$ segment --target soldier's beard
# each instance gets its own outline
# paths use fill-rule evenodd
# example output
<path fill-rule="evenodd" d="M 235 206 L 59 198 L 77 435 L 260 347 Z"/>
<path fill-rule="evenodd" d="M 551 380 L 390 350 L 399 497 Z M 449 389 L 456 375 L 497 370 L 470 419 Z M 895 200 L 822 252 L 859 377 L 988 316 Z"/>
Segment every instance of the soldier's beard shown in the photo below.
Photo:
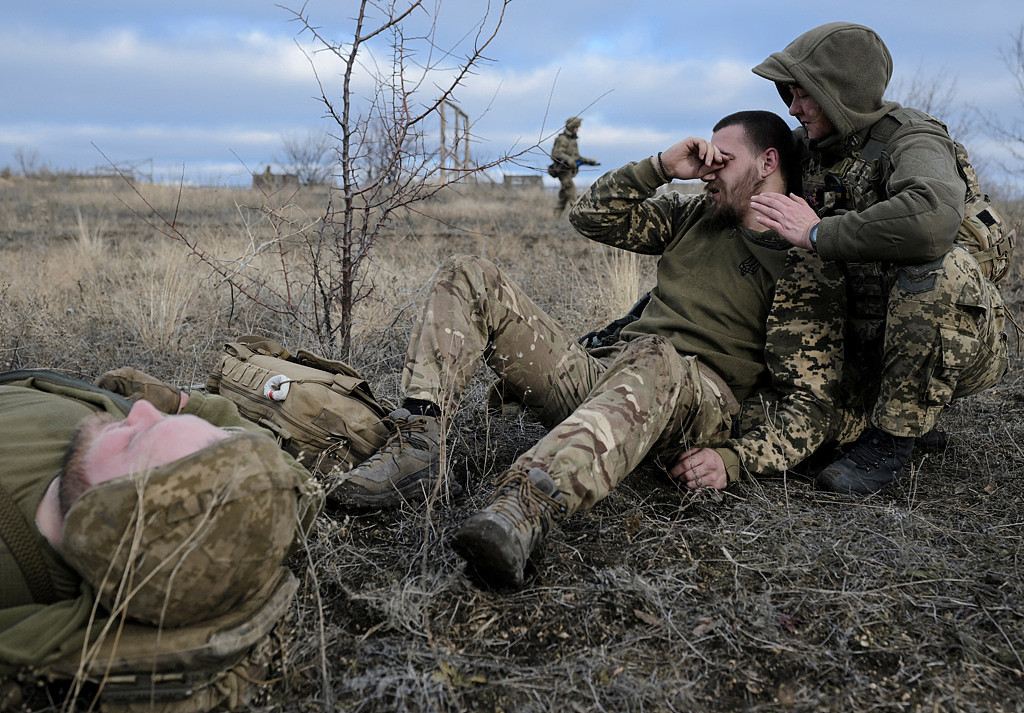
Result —
<path fill-rule="evenodd" d="M 715 232 L 735 228 L 742 224 L 748 213 L 750 196 L 758 193 L 765 180 L 757 178 L 756 169 L 751 168 L 740 182 L 731 188 L 727 188 L 717 180 L 705 186 L 705 192 L 709 193 L 713 190 L 717 190 L 720 198 L 718 202 L 710 202 L 710 206 L 704 218 L 704 224 L 709 230 Z"/>
<path fill-rule="evenodd" d="M 713 203 L 704 219 L 704 225 L 711 232 L 718 232 L 734 228 L 741 224 L 742 217 L 733 205 L 729 204 L 715 205 Z"/>

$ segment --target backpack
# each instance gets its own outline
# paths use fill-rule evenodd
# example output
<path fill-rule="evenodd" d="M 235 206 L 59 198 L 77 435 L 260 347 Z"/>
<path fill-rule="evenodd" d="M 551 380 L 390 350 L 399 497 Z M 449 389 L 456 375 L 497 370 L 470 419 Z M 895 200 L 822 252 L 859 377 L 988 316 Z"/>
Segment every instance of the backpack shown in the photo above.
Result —
<path fill-rule="evenodd" d="M 1006 222 L 993 207 L 987 194 L 982 193 L 976 172 L 969 160 L 965 146 L 955 141 L 958 170 L 967 187 L 963 221 L 958 232 L 956 242 L 968 248 L 980 265 L 984 274 L 993 282 L 999 281 L 1007 272 L 1015 243 L 1016 233 L 1013 229 L 1007 230 Z"/>
<path fill-rule="evenodd" d="M 564 175 L 567 175 L 573 173 L 573 167 L 567 163 L 558 159 L 553 159 L 553 162 L 548 167 L 547 171 L 550 176 L 554 178 L 558 178 Z"/>
<path fill-rule="evenodd" d="M 206 384 L 207 391 L 226 397 L 236 404 L 241 415 L 275 433 L 282 447 L 310 470 L 326 475 L 336 469 L 348 470 L 367 459 L 383 445 L 389 435 L 383 421 L 388 412 L 375 398 L 367 382 L 350 366 L 344 362 L 325 359 L 302 349 L 294 357 L 281 345 L 271 340 L 248 334 L 224 346 L 225 351 Z"/>
<path fill-rule="evenodd" d="M 904 107 L 888 114 L 874 126 L 858 157 L 844 160 L 826 176 L 824 185 L 813 187 L 805 185 L 808 201 L 821 216 L 836 207 L 853 207 L 860 210 L 884 198 L 882 191 L 884 178 L 877 159 L 887 160 L 883 153 L 892 135 L 906 122 L 917 119 L 932 121 L 946 127 L 942 122 L 919 110 Z M 957 169 L 966 187 L 964 218 L 954 241 L 971 251 L 985 275 L 992 283 L 999 280 L 1007 273 L 1016 237 L 1015 230 L 1009 229 L 1003 217 L 996 211 L 987 194 L 982 193 L 976 172 L 971 163 L 966 149 L 961 143 L 954 141 Z"/>

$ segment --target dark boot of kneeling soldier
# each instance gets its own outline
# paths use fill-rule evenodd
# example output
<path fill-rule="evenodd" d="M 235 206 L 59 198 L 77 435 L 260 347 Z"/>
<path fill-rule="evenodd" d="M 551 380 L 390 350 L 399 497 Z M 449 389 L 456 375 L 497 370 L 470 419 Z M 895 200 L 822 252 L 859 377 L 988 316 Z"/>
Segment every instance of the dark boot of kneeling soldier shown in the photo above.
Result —
<path fill-rule="evenodd" d="M 863 433 L 841 458 L 825 468 L 816 476 L 815 483 L 818 488 L 841 493 L 871 494 L 899 481 L 914 449 L 917 438 L 894 436 L 873 426 Z"/>

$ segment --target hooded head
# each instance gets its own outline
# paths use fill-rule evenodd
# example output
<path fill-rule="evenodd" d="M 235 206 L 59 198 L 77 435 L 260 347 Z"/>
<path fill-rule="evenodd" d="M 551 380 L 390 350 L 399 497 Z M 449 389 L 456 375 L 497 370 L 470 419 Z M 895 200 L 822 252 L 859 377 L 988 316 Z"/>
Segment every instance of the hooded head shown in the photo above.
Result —
<path fill-rule="evenodd" d="M 574 116 L 566 120 L 565 127 L 567 132 L 574 133 L 578 130 L 582 123 L 582 119 Z"/>
<path fill-rule="evenodd" d="M 844 138 L 871 126 L 897 105 L 882 99 L 892 74 L 892 57 L 882 39 L 869 27 L 845 22 L 834 22 L 817 27 L 802 34 L 782 51 L 774 53 L 752 70 L 755 74 L 774 82 L 787 106 L 793 101 L 790 86 L 798 85 L 815 100 L 836 129 L 837 134 Z"/>
<path fill-rule="evenodd" d="M 256 434 L 238 433 L 185 457 L 159 467 L 103 482 L 88 489 L 71 507 L 66 516 L 60 547 L 65 560 L 96 589 L 100 602 L 115 615 L 124 614 L 147 623 L 175 627 L 222 615 L 251 595 L 277 573 L 296 533 L 301 481 L 272 438 Z"/>

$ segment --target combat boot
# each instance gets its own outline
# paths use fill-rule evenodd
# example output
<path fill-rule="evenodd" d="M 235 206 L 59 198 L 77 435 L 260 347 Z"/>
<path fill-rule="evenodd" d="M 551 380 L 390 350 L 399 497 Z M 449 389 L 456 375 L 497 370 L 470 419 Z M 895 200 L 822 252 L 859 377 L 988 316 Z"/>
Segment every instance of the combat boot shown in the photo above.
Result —
<path fill-rule="evenodd" d="M 945 451 L 949 444 L 949 434 L 940 426 L 935 426 L 921 436 L 917 437 L 916 442 L 916 447 L 924 453 L 936 453 Z"/>
<path fill-rule="evenodd" d="M 380 509 L 396 507 L 405 502 L 424 501 L 440 468 L 440 422 L 433 416 L 411 414 L 408 409 L 400 408 L 390 413 L 386 421 L 391 434 L 383 446 L 368 460 L 346 473 L 340 475 L 337 482 L 327 495 L 329 501 L 347 507 Z M 453 484 L 453 494 L 461 493 L 461 488 Z"/>
<path fill-rule="evenodd" d="M 916 442 L 916 438 L 894 436 L 876 428 L 870 428 L 857 440 L 844 456 L 820 472 L 815 480 L 816 486 L 821 489 L 844 493 L 869 494 L 876 492 L 893 483 L 898 481 L 910 458 Z"/>
<path fill-rule="evenodd" d="M 547 534 L 552 524 L 565 518 L 567 510 L 564 498 L 553 479 L 541 468 L 534 468 L 527 472 L 520 468 L 511 468 L 504 476 L 487 507 L 466 520 L 453 537 L 453 549 L 463 557 L 482 579 L 493 586 L 519 588 L 523 585 L 525 565 L 531 554 Z"/>

